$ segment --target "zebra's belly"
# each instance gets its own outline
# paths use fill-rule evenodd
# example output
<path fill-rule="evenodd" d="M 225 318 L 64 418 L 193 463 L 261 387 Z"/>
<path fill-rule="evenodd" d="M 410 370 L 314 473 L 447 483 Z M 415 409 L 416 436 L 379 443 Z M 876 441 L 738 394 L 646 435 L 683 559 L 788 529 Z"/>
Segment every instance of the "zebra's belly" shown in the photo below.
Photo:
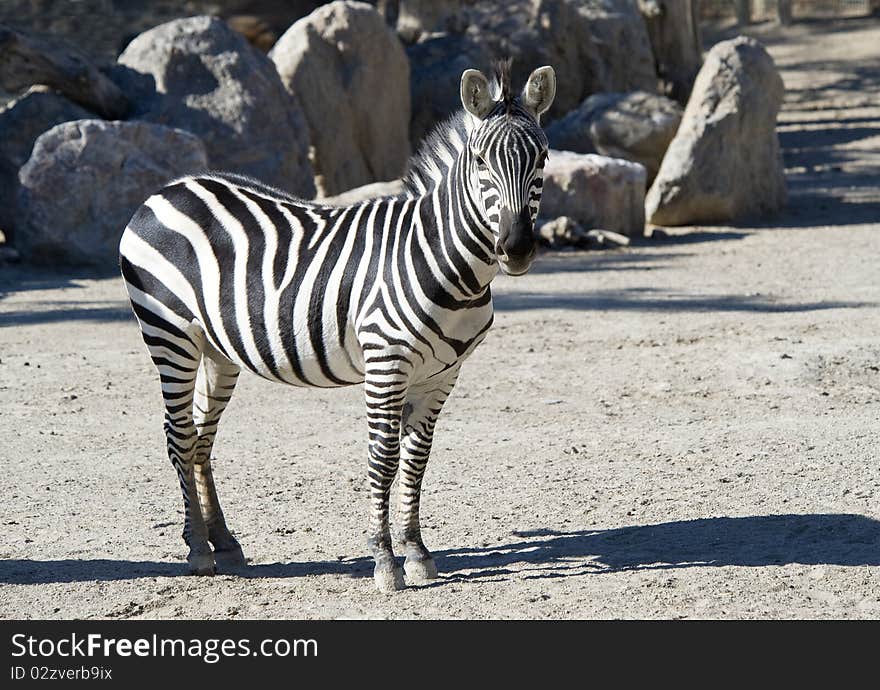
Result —
<path fill-rule="evenodd" d="M 341 335 L 334 320 L 328 319 L 326 324 L 319 317 L 296 322 L 276 321 L 278 327 L 262 329 L 256 338 L 253 328 L 250 334 L 253 340 L 249 348 L 230 347 L 229 338 L 224 345 L 216 341 L 216 334 L 205 332 L 208 338 L 217 350 L 239 366 L 268 380 L 297 386 L 316 387 L 338 387 L 362 383 L 364 379 L 364 364 L 362 350 L 351 328 L 345 325 Z"/>
<path fill-rule="evenodd" d="M 206 328 L 205 334 L 216 348 L 239 366 L 269 380 L 300 386 L 335 387 L 360 384 L 365 380 L 364 348 L 378 355 L 398 354 L 410 361 L 409 377 L 414 382 L 432 378 L 460 364 L 485 337 L 493 318 L 492 302 L 455 312 L 430 307 L 422 313 L 423 320 L 401 317 L 401 306 L 378 300 L 363 312 L 363 318 L 338 316 L 335 301 L 326 300 L 300 311 L 288 303 L 267 303 L 258 308 L 250 308 L 248 318 L 238 309 L 241 319 L 220 319 L 226 327 L 222 333 Z"/>
<path fill-rule="evenodd" d="M 314 355 L 300 355 L 297 360 L 285 359 L 278 369 L 279 378 L 283 382 L 299 386 L 338 387 L 363 383 L 364 377 L 362 355 L 359 350 L 349 351 L 340 347 L 330 347 L 321 358 Z M 261 376 L 272 379 L 272 372 L 262 372 Z"/>

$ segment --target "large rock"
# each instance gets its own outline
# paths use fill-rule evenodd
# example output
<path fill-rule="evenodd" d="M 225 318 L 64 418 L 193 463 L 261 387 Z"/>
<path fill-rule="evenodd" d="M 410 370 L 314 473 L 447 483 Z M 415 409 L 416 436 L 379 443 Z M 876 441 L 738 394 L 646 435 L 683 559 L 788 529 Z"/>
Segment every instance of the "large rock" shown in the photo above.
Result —
<path fill-rule="evenodd" d="M 62 122 L 93 117 L 93 114 L 59 94 L 43 86 L 34 86 L 26 93 L 8 104 L 0 113 L 0 228 L 4 233 L 8 243 L 14 242 L 14 228 L 17 218 L 18 171 L 29 159 L 36 139 L 44 132 Z"/>
<path fill-rule="evenodd" d="M 87 118 L 57 125 L 37 139 L 30 158 L 20 171 L 19 206 L 23 215 L 17 244 L 24 258 L 32 261 L 113 266 L 117 264 L 119 239 L 132 214 L 144 200 L 174 177 L 204 170 L 207 164 L 206 148 L 194 134 L 146 122 L 109 122 Z"/>
<path fill-rule="evenodd" d="M 308 122 L 317 186 L 322 195 L 332 195 L 368 183 L 396 178 L 404 172 L 410 153 L 407 133 L 410 119 L 409 66 L 402 44 L 377 11 L 367 3 L 338 1 L 321 7 L 289 28 L 269 53 L 286 88 L 298 97 Z"/>
<path fill-rule="evenodd" d="M 660 225 L 680 225 L 731 221 L 738 218 L 775 212 L 785 204 L 786 192 L 783 165 L 775 124 L 785 89 L 772 59 L 760 43 L 750 38 L 741 37 L 714 45 L 697 78 L 679 129 L 668 150 L 646 200 L 646 213 L 650 222 Z"/>
<path fill-rule="evenodd" d="M 638 0 L 640 10 L 645 20 L 657 68 L 658 76 L 663 83 L 665 93 L 680 103 L 686 103 L 696 76 L 702 63 L 702 46 L 699 23 L 698 0 Z"/>
<path fill-rule="evenodd" d="M 513 78 L 519 84 L 524 84 L 530 72 L 539 65 L 552 65 L 559 76 L 556 95 L 547 119 L 559 117 L 580 104 L 587 96 L 604 91 L 625 92 L 638 90 L 657 92 L 657 76 L 646 27 L 635 0 L 485 0 L 468 8 L 468 34 L 497 57 L 514 57 Z"/>
<path fill-rule="evenodd" d="M 129 106 L 127 99 L 115 84 L 102 73 L 82 52 L 56 38 L 45 39 L 0 25 L 0 87 L 12 94 L 35 84 L 46 85 L 64 94 L 69 98 L 105 117 L 116 118 L 124 116 Z"/>
<path fill-rule="evenodd" d="M 515 87 L 522 86 L 533 68 L 546 64 L 554 66 L 559 76 L 556 98 L 547 119 L 552 120 L 575 108 L 588 96 L 597 92 L 642 90 L 656 93 L 657 76 L 645 24 L 633 0 L 486 0 L 479 3 L 437 2 L 401 3 L 398 30 L 405 26 L 405 37 L 421 36 L 418 42 L 407 48 L 411 69 L 412 104 L 411 139 L 414 147 L 434 125 L 459 108 L 459 81 L 464 68 L 478 68 L 490 75 L 492 57 L 513 57 L 513 79 Z"/>
<path fill-rule="evenodd" d="M 644 234 L 645 221 L 644 208 L 646 175 L 644 166 L 628 161 L 591 154 L 581 154 L 567 151 L 551 150 L 544 172 L 543 194 L 540 207 L 540 215 L 545 218 L 567 216 L 578 223 L 585 229 L 598 228 L 620 233 L 629 237 L 638 237 Z"/>
<path fill-rule="evenodd" d="M 422 139 L 438 124 L 454 113 L 461 109 L 460 82 L 462 73 L 469 68 L 479 69 L 489 75 L 492 60 L 485 47 L 465 35 L 448 33 L 432 35 L 408 47 L 406 51 L 410 61 L 411 77 L 410 83 L 412 113 L 409 132 L 413 147 L 417 148 Z"/>
<path fill-rule="evenodd" d="M 308 131 L 298 103 L 285 89 L 271 61 L 220 19 L 202 16 L 168 22 L 139 35 L 125 48 L 112 75 L 135 103 L 134 118 L 192 131 L 205 142 L 211 167 L 250 176 L 306 198 L 312 198 L 315 192 L 312 169 L 308 159 Z"/>
<path fill-rule="evenodd" d="M 552 148 L 585 153 L 597 152 L 603 155 L 638 162 L 646 167 L 648 184 L 654 179 L 666 151 L 676 132 L 682 117 L 682 109 L 677 103 L 665 97 L 645 92 L 634 92 L 629 94 L 611 93 L 597 94 L 588 98 L 576 109 L 547 127 L 546 132 Z"/>

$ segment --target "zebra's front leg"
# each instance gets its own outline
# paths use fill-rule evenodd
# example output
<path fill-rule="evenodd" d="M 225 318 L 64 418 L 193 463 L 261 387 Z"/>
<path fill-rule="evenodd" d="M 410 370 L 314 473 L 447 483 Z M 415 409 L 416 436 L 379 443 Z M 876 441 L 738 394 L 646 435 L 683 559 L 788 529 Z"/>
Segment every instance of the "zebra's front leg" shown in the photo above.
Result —
<path fill-rule="evenodd" d="M 365 383 L 366 402 L 369 431 L 369 466 L 370 508 L 368 535 L 368 546 L 375 560 L 374 581 L 380 592 L 391 592 L 405 588 L 402 568 L 397 564 L 393 551 L 389 522 L 389 501 L 390 489 L 398 468 L 400 444 L 400 421 L 406 390 L 406 382 L 388 382 L 387 378 L 377 380 L 368 378 Z"/>
<path fill-rule="evenodd" d="M 397 541 L 403 547 L 405 555 L 404 568 L 407 582 L 411 584 L 436 578 L 438 573 L 434 559 L 422 540 L 419 514 L 421 485 L 430 454 L 436 421 L 446 400 L 453 389 L 458 373 L 457 369 L 447 373 L 441 382 L 432 381 L 430 386 L 426 385 L 416 386 L 409 392 L 402 416 L 401 443 L 401 471 L 399 493 Z"/>

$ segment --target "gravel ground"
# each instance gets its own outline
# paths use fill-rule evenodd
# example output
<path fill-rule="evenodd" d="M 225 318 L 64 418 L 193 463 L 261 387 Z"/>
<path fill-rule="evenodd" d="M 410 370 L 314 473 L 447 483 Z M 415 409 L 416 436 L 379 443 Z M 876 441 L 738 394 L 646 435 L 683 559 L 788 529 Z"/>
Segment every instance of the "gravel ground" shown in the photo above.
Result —
<path fill-rule="evenodd" d="M 426 540 L 438 558 L 441 576 L 435 583 L 388 596 L 375 592 L 366 547 L 365 427 L 360 388 L 331 391 L 291 389 L 243 376 L 220 430 L 215 468 L 225 512 L 253 564 L 243 573 L 203 578 L 186 576 L 180 496 L 164 450 L 158 382 L 128 309 L 120 279 L 0 267 L 0 436 L 2 443 L 0 577 L 0 617 L 11 618 L 520 618 L 880 618 L 880 284 L 877 258 L 880 253 L 880 109 L 878 102 L 880 22 L 861 20 L 754 31 L 770 46 L 789 89 L 780 125 L 792 200 L 786 214 L 761 226 L 678 229 L 670 238 L 612 252 L 545 254 L 525 278 L 497 280 L 497 325 L 464 370 L 439 426 L 422 502 Z"/>

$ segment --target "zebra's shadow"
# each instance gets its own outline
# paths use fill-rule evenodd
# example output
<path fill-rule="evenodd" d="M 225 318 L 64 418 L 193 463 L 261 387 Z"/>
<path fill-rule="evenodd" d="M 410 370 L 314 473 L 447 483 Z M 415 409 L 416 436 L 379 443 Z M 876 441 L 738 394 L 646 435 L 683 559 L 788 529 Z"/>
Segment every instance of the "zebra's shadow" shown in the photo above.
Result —
<path fill-rule="evenodd" d="M 880 566 L 880 521 L 856 514 L 790 514 L 737 517 L 718 517 L 607 529 L 564 531 L 545 529 L 515 532 L 515 540 L 495 546 L 439 550 L 434 553 L 442 576 L 428 588 L 483 578 L 555 578 L 640 570 L 665 570 L 731 566 L 754 567 L 791 564 L 855 566 Z M 148 577 L 175 577 L 188 575 L 186 563 L 100 559 L 33 560 L 11 559 L 0 561 L 0 584 L 30 584 L 130 580 Z M 252 564 L 223 573 L 238 577 L 265 579 L 333 575 L 345 575 L 356 578 L 372 576 L 372 559 L 367 556 L 323 561 Z"/>
<path fill-rule="evenodd" d="M 0 561 L 0 584 L 35 584 L 120 581 L 154 577 L 181 577 L 190 575 L 186 561 L 143 561 L 104 559 L 63 559 L 57 560 L 5 559 Z M 356 577 L 366 577 L 372 575 L 372 559 L 364 556 L 345 560 L 252 564 L 239 567 L 218 569 L 218 578 L 226 575 L 251 579 L 294 578 L 321 575 L 341 574 Z"/>
<path fill-rule="evenodd" d="M 514 533 L 516 541 L 495 546 L 446 550 L 435 554 L 445 581 L 514 575 L 527 578 L 551 578 L 639 570 L 663 570 L 730 566 L 753 567 L 790 564 L 855 566 L 880 564 L 880 521 L 856 514 L 789 514 L 739 517 L 718 517 L 600 530 L 560 531 L 544 529 Z"/>

